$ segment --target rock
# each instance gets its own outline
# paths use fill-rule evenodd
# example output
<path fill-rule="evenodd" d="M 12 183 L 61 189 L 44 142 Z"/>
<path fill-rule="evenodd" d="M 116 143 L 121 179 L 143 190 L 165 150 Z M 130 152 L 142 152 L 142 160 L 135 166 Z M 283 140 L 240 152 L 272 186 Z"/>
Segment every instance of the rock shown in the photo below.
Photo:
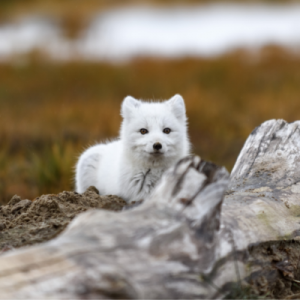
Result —
<path fill-rule="evenodd" d="M 0 231 L 4 230 L 6 227 L 7 226 L 3 223 L 0 223 Z"/>
<path fill-rule="evenodd" d="M 94 186 L 90 186 L 85 192 L 84 194 L 91 192 L 93 192 L 99 195 L 99 190 Z"/>
<path fill-rule="evenodd" d="M 20 196 L 16 195 L 14 195 L 8 203 L 9 206 L 13 206 L 19 202 L 21 201 L 21 200 Z"/>
<path fill-rule="evenodd" d="M 23 200 L 22 200 L 16 204 L 12 207 L 11 212 L 14 213 L 17 211 L 27 209 L 32 203 L 33 202 L 27 199 Z"/>

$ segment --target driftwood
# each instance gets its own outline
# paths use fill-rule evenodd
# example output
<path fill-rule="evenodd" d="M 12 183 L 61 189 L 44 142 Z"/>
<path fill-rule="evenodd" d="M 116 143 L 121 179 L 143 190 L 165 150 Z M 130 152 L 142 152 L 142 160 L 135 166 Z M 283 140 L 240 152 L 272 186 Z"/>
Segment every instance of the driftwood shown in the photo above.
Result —
<path fill-rule="evenodd" d="M 271 120 L 256 128 L 249 137 L 239 156 L 230 178 L 228 172 L 224 169 L 195 157 L 186 158 L 165 174 L 152 196 L 142 204 L 126 211 L 116 212 L 93 210 L 80 214 L 59 237 L 49 242 L 13 252 L 0 256 L 0 298 L 57 298 L 61 299 L 120 298 L 156 299 L 179 298 L 211 298 L 222 297 L 233 291 L 253 293 L 279 297 L 283 297 L 297 293 L 299 251 L 300 223 L 300 122 L 289 124 L 281 120 Z"/>

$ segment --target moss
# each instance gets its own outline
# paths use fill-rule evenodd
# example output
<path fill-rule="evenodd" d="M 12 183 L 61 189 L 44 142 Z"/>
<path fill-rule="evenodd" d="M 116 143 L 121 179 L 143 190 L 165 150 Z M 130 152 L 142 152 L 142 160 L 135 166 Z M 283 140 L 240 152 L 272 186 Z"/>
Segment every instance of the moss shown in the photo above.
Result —
<path fill-rule="evenodd" d="M 300 206 L 298 205 L 291 205 L 290 207 L 290 211 L 292 215 L 293 216 L 299 218 L 300 216 Z"/>

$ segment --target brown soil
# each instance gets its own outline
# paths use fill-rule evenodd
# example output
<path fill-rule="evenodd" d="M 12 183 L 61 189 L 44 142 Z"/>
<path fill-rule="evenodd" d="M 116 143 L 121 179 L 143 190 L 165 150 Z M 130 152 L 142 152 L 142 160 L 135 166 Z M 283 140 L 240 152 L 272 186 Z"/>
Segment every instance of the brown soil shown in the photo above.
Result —
<path fill-rule="evenodd" d="M 46 241 L 51 239 L 58 235 L 70 222 L 75 216 L 82 212 L 92 208 L 103 209 L 118 211 L 122 210 L 127 204 L 124 200 L 116 196 L 109 195 L 107 196 L 100 196 L 98 190 L 94 187 L 90 187 L 85 193 L 81 194 L 74 192 L 63 192 L 56 195 L 55 194 L 43 195 L 37 198 L 33 201 L 29 200 L 22 200 L 19 196 L 15 195 L 6 206 L 0 206 L 0 253 L 9 250 Z"/>

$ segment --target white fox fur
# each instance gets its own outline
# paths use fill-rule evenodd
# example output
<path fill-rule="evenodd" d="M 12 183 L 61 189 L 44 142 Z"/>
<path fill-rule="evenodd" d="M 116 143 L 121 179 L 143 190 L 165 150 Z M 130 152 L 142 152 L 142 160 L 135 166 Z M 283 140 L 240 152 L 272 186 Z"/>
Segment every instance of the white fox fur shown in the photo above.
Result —
<path fill-rule="evenodd" d="M 82 193 L 91 185 L 95 186 L 99 191 L 103 195 L 113 194 L 121 197 L 128 202 L 141 200 L 146 198 L 150 194 L 158 180 L 160 179 L 164 171 L 174 164 L 183 157 L 189 155 L 190 145 L 187 132 L 187 121 L 184 100 L 180 95 L 176 95 L 169 100 L 164 102 L 145 102 L 137 100 L 130 96 L 126 97 L 122 103 L 121 112 L 123 119 L 120 132 L 120 136 L 118 140 L 105 144 L 98 144 L 87 149 L 79 158 L 76 168 L 76 188 L 77 192 Z M 153 145 L 159 143 L 162 149 L 154 149 Z M 162 131 L 167 128 L 171 129 L 170 134 Z M 141 134 L 141 129 L 146 129 L 148 133 Z"/>

